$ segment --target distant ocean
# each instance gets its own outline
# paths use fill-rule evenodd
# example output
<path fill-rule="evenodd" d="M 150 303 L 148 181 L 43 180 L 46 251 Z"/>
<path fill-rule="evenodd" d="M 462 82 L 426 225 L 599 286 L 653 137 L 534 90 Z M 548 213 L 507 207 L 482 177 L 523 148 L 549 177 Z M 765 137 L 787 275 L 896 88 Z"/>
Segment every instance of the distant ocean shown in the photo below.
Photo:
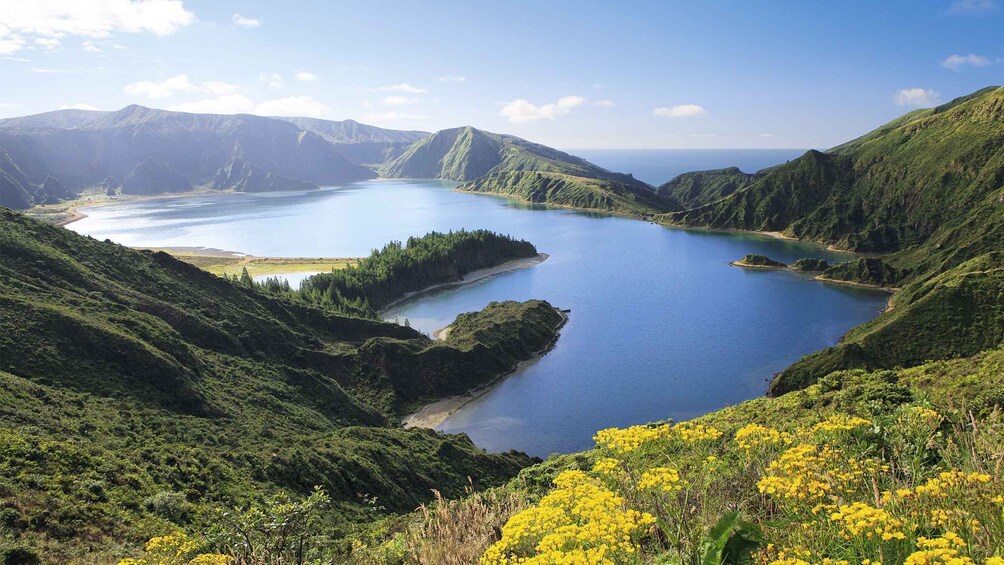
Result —
<path fill-rule="evenodd" d="M 764 168 L 784 163 L 805 153 L 806 149 L 711 149 L 703 150 L 681 149 L 576 149 L 565 151 L 612 171 L 633 174 L 635 178 L 656 186 L 663 184 L 678 175 L 686 172 L 722 168 L 735 166 L 748 173 L 752 173 Z"/>

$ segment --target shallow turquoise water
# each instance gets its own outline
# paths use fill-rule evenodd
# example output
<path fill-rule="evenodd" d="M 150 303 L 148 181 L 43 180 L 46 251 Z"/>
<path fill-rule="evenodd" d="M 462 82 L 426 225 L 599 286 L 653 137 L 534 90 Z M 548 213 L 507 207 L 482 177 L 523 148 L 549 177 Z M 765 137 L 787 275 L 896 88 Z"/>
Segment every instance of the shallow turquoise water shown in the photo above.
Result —
<path fill-rule="evenodd" d="M 134 246 L 204 246 L 266 256 L 360 256 L 385 243 L 436 230 L 487 228 L 529 240 L 551 257 L 544 263 L 465 286 L 426 295 L 396 307 L 387 317 L 407 318 L 413 327 L 429 333 L 446 325 L 460 312 L 480 309 L 491 300 L 543 298 L 572 312 L 555 350 L 448 418 L 442 430 L 468 433 L 477 444 L 491 450 L 519 449 L 538 455 L 589 448 L 594 430 L 669 418 L 686 419 L 763 394 L 768 378 L 805 354 L 836 342 L 846 330 L 877 315 L 888 297 L 884 293 L 827 285 L 790 272 L 741 270 L 727 263 L 749 253 L 761 253 L 788 263 L 800 257 L 840 258 L 813 245 L 746 234 L 677 230 L 629 219 L 519 205 L 506 199 L 453 192 L 453 183 L 437 181 L 374 181 L 304 193 L 215 195 L 153 200 L 87 209 L 88 217 L 68 226 L 81 233 Z"/>

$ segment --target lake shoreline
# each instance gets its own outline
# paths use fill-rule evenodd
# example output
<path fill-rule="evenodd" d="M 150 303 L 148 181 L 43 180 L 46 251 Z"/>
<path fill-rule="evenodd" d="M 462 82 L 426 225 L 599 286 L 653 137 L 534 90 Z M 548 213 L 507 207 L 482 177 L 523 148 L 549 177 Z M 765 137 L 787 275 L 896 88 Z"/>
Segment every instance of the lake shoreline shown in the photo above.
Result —
<path fill-rule="evenodd" d="M 488 382 L 463 394 L 444 398 L 425 404 L 418 410 L 402 419 L 402 426 L 407 429 L 418 428 L 435 429 L 467 404 L 485 395 L 507 379 L 517 374 L 536 362 L 552 350 L 557 344 L 561 329 L 568 323 L 570 310 L 556 309 L 562 318 L 554 338 L 546 347 L 536 353 L 530 358 L 520 362 L 511 370 L 502 374 Z M 437 330 L 434 335 L 446 332 L 442 339 L 445 340 L 448 335 L 450 326 Z"/>
<path fill-rule="evenodd" d="M 417 291 L 410 292 L 382 307 L 378 315 L 382 317 L 395 306 L 430 292 L 446 288 L 453 288 L 465 286 L 488 278 L 540 264 L 548 259 L 549 255 L 545 253 L 539 253 L 535 256 L 516 259 L 491 267 L 472 271 L 461 277 L 460 281 L 451 281 L 430 286 Z M 442 328 L 439 332 L 447 328 Z"/>

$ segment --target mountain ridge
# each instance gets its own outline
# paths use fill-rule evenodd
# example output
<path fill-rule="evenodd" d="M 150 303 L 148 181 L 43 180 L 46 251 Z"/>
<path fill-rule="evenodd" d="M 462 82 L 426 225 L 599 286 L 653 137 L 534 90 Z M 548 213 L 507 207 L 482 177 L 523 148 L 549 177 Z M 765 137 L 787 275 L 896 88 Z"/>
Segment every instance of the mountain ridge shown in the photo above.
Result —
<path fill-rule="evenodd" d="M 284 118 L 249 115 L 193 114 L 131 105 L 112 112 L 65 110 L 0 120 L 0 132 L 5 140 L 0 165 L 4 183 L 0 204 L 20 209 L 67 198 L 87 189 L 99 189 L 114 193 L 137 167 L 169 171 L 185 180 L 127 188 L 124 192 L 148 194 L 167 193 L 166 187 L 206 187 L 216 190 L 300 190 L 373 178 L 376 174 L 362 163 L 395 155 L 426 132 L 403 132 L 370 126 L 353 121 L 338 122 L 309 118 Z M 235 165 L 259 171 L 253 183 L 246 182 L 248 175 L 234 176 L 235 182 L 221 185 Z M 58 179 L 70 194 L 53 194 L 44 188 L 46 178 Z"/>

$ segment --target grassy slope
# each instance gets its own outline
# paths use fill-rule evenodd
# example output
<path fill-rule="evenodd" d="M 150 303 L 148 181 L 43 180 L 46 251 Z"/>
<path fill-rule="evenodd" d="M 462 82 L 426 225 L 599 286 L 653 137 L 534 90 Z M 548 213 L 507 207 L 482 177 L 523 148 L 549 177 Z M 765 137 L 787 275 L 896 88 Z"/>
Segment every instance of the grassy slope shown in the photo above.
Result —
<path fill-rule="evenodd" d="M 321 484 L 337 502 L 326 522 L 333 532 L 366 513 L 356 495 L 376 496 L 391 510 L 408 510 L 431 495 L 432 488 L 459 495 L 470 477 L 479 485 L 498 484 L 532 461 L 518 453 L 489 455 L 464 437 L 397 428 L 398 409 L 424 395 L 451 393 L 488 381 L 536 351 L 510 348 L 500 354 L 496 343 L 455 346 L 432 341 L 410 329 L 376 321 L 332 315 L 318 309 L 273 298 L 202 271 L 162 253 L 142 252 L 94 240 L 0 209 L 0 407 L 0 512 L 7 535 L 22 539 L 58 560 L 107 559 L 153 535 L 202 524 L 210 508 L 259 498 L 279 488 L 302 494 Z M 539 303 L 527 307 L 526 329 L 508 316 L 499 320 L 522 340 L 524 334 L 554 337 Z"/>
<path fill-rule="evenodd" d="M 468 127 L 440 131 L 412 145 L 398 158 L 384 165 L 380 170 L 383 176 L 395 178 L 440 178 L 467 182 L 459 190 L 506 195 L 524 201 L 633 215 L 652 215 L 681 209 L 671 200 L 657 195 L 650 186 L 628 175 L 611 172 L 582 159 L 551 148 L 511 136 L 495 134 Z"/>
<path fill-rule="evenodd" d="M 758 398 L 702 416 L 694 421 L 721 430 L 727 442 L 741 428 L 753 423 L 790 432 L 801 426 L 810 426 L 834 414 L 850 414 L 889 424 L 905 404 L 927 405 L 947 413 L 961 408 L 972 412 L 973 418 L 987 434 L 1000 434 L 1000 424 L 993 411 L 1004 402 L 1004 385 L 999 378 L 1004 372 L 1004 346 L 969 357 L 928 363 L 908 369 L 868 371 L 854 369 L 835 372 L 808 388 L 775 397 Z M 520 472 L 519 476 L 503 487 L 455 501 L 441 501 L 429 511 L 385 520 L 357 533 L 357 550 L 351 557 L 361 563 L 431 562 L 453 555 L 480 556 L 488 546 L 498 540 L 503 524 L 515 513 L 539 502 L 553 487 L 552 481 L 560 472 L 571 469 L 589 471 L 604 454 L 600 448 L 584 452 L 557 456 Z M 755 521 L 766 528 L 786 526 L 782 517 L 764 521 L 757 519 L 763 497 L 737 491 L 737 485 L 754 486 L 762 471 L 741 461 L 721 468 L 731 477 L 722 484 L 698 492 L 713 501 L 712 519 L 740 507 L 743 520 Z M 700 462 L 707 453 L 699 449 L 695 461 L 687 448 L 655 449 L 656 456 L 646 465 L 667 465 L 678 468 Z M 923 477 L 934 475 L 948 463 L 932 451 L 924 453 L 921 462 L 913 469 Z M 895 447 L 885 444 L 883 450 L 875 450 L 874 438 L 868 438 L 865 454 L 895 457 Z M 671 553 L 649 541 L 645 554 L 670 558 Z M 942 441 L 956 432 L 943 425 L 935 437 Z M 995 446 L 966 444 L 968 449 L 984 451 Z M 895 425 L 883 433 L 896 434 Z M 919 484 L 923 479 L 906 477 Z"/>
<path fill-rule="evenodd" d="M 1004 226 L 1004 87 L 990 87 L 935 108 L 915 111 L 826 153 L 811 151 L 800 158 L 764 172 L 754 183 L 719 201 L 686 211 L 664 215 L 664 220 L 674 224 L 783 232 L 788 235 L 829 243 L 852 250 L 885 252 L 881 258 L 871 257 L 829 267 L 822 277 L 887 287 L 905 287 L 904 295 L 896 299 L 896 309 L 850 332 L 843 344 L 806 357 L 778 376 L 772 390 L 778 393 L 809 384 L 829 371 L 847 367 L 894 367 L 974 353 L 976 347 L 993 347 L 1001 338 L 1000 310 L 994 303 L 1002 293 L 1001 276 L 988 273 L 1000 268 Z M 976 258 L 987 275 L 965 274 Z"/>
<path fill-rule="evenodd" d="M 672 203 L 658 196 L 648 188 L 640 188 L 627 184 L 556 173 L 533 171 L 510 171 L 501 173 L 492 173 L 460 186 L 458 190 L 470 192 L 498 194 L 529 202 L 634 215 L 649 215 L 674 209 Z"/>
<path fill-rule="evenodd" d="M 806 356 L 775 377 L 771 384 L 771 394 L 777 394 L 804 387 L 833 371 L 845 368 L 888 368 L 913 366 L 932 360 L 973 355 L 980 351 L 995 347 L 1004 342 L 1004 253 L 997 252 L 982 256 L 932 278 L 905 286 L 894 298 L 891 309 L 876 318 L 849 331 L 840 344 Z"/>
<path fill-rule="evenodd" d="M 381 175 L 392 178 L 438 178 L 461 181 L 471 181 L 488 174 L 515 171 L 534 171 L 560 173 L 575 176 L 613 181 L 647 189 L 646 184 L 628 175 L 611 172 L 582 159 L 557 150 L 512 136 L 491 133 L 469 127 L 462 127 L 438 132 L 413 144 L 398 158 L 384 165 L 380 170 Z"/>
<path fill-rule="evenodd" d="M 656 190 L 657 194 L 677 204 L 680 210 L 690 209 L 714 202 L 750 185 L 762 175 L 746 173 L 735 167 L 730 168 L 684 173 L 659 186 Z"/>
<path fill-rule="evenodd" d="M 993 87 L 929 110 L 916 111 L 828 153 L 812 151 L 787 164 L 776 167 L 748 187 L 721 201 L 666 217 L 667 221 L 690 225 L 784 232 L 793 236 L 831 243 L 855 251 L 899 252 L 895 259 L 919 265 L 918 272 L 953 265 L 999 247 L 1004 222 L 1004 207 L 999 206 L 1004 173 L 1004 88 Z M 909 253 L 922 246 L 926 253 Z"/>

